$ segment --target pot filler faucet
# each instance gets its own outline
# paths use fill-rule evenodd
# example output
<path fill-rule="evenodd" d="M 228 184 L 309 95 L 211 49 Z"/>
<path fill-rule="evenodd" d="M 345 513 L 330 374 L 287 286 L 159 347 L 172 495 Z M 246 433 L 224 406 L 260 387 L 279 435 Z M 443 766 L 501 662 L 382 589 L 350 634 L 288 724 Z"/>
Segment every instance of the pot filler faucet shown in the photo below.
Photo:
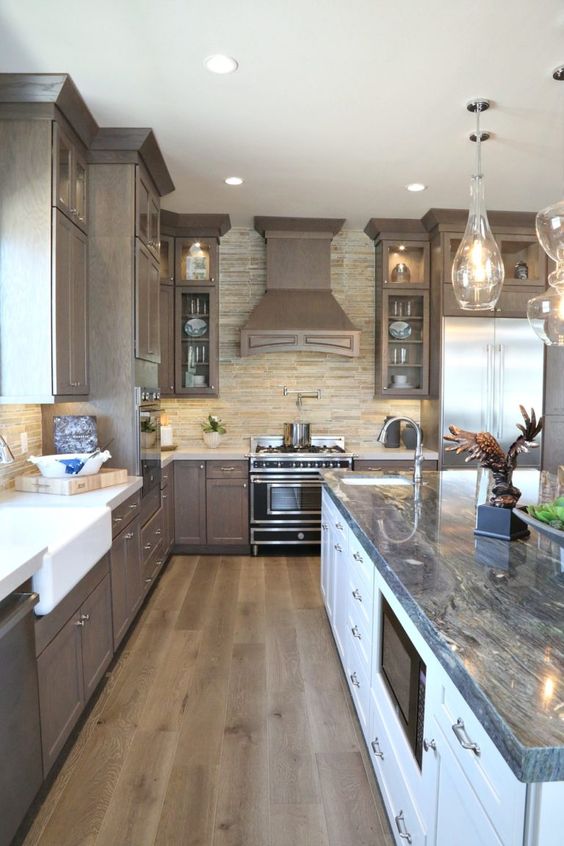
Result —
<path fill-rule="evenodd" d="M 297 394 L 296 405 L 301 412 L 303 401 L 306 398 L 321 399 L 321 393 L 320 389 L 310 390 L 305 391 L 298 390 L 294 390 L 290 389 L 286 386 L 281 386 L 283 389 L 283 395 L 287 396 L 291 394 Z"/>
<path fill-rule="evenodd" d="M 420 425 L 411 418 L 404 416 L 396 416 L 386 421 L 377 439 L 379 443 L 385 443 L 387 429 L 393 423 L 400 421 L 406 422 L 414 428 L 416 432 L 416 446 L 414 456 L 413 483 L 417 484 L 421 482 L 422 465 L 424 460 L 423 453 L 422 431 Z"/>

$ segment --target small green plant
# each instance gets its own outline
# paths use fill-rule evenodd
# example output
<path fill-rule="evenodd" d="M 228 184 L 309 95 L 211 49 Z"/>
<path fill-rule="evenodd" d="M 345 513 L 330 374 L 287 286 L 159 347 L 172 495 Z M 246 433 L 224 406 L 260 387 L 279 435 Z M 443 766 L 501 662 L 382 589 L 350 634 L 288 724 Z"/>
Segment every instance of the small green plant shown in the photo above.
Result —
<path fill-rule="evenodd" d="M 527 505 L 527 511 L 531 516 L 559 530 L 564 530 L 564 497 L 560 497 L 551 503 L 545 503 L 538 505 Z"/>
<path fill-rule="evenodd" d="M 205 432 L 216 432 L 220 434 L 226 434 L 226 429 L 221 419 L 217 416 L 209 414 L 206 420 L 201 423 L 202 430 Z"/>
<path fill-rule="evenodd" d="M 155 422 L 150 418 L 141 420 L 141 432 L 152 433 L 156 432 L 157 427 Z"/>

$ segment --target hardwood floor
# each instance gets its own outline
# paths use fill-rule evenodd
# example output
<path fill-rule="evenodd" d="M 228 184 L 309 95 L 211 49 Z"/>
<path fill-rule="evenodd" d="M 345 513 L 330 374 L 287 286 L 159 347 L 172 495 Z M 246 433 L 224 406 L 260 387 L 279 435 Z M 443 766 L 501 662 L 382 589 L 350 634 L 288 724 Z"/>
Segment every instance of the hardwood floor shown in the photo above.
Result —
<path fill-rule="evenodd" d="M 175 556 L 166 569 L 45 799 L 24 842 L 24 846 L 392 846 L 393 842 L 365 751 L 321 601 L 317 558 L 272 558 Z"/>

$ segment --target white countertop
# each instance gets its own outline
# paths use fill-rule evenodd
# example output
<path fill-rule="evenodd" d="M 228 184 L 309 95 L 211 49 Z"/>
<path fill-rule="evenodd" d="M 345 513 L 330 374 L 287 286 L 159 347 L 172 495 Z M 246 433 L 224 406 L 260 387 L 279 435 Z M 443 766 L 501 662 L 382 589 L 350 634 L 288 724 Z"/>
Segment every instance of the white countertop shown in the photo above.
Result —
<path fill-rule="evenodd" d="M 163 468 L 167 466 L 172 462 L 178 460 L 197 460 L 201 461 L 210 460 L 245 460 L 249 454 L 250 446 L 244 444 L 239 447 L 235 446 L 212 449 L 206 447 L 203 443 L 201 444 L 179 445 L 176 450 L 161 452 L 161 463 Z M 403 447 L 392 449 L 386 447 L 376 442 L 373 447 L 352 449 L 354 456 L 361 460 L 413 460 L 414 450 Z M 438 461 L 438 452 L 424 447 L 424 459 Z"/>
<path fill-rule="evenodd" d="M 34 526 L 32 516 L 24 536 L 18 528 L 16 516 L 10 513 L 15 509 L 56 509 L 58 515 L 66 510 L 69 515 L 69 526 L 72 526 L 72 509 L 92 508 L 92 523 L 96 522 L 101 508 L 114 509 L 142 487 L 142 479 L 138 477 L 128 477 L 128 481 L 123 484 L 72 496 L 55 495 L 8 490 L 0 493 L 0 601 L 36 573 L 41 567 L 45 551 L 61 544 L 61 520 L 56 521 L 53 526 L 49 526 L 48 520 Z"/>

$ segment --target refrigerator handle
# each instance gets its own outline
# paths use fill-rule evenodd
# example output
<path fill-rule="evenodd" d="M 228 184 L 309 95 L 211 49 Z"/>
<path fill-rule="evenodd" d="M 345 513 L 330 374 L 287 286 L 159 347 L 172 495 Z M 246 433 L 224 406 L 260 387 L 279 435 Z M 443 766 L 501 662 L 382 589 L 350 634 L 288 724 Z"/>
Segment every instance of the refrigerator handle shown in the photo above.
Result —
<path fill-rule="evenodd" d="M 496 436 L 499 441 L 503 436 L 503 424 L 504 400 L 504 387 L 505 365 L 505 348 L 503 344 L 498 344 L 498 377 L 497 392 L 497 432 Z"/>
<path fill-rule="evenodd" d="M 486 349 L 486 379 L 485 412 L 482 413 L 482 427 L 483 431 L 491 431 L 493 424 L 493 400 L 494 396 L 493 385 L 493 357 L 494 349 L 491 344 L 487 344 Z"/>

